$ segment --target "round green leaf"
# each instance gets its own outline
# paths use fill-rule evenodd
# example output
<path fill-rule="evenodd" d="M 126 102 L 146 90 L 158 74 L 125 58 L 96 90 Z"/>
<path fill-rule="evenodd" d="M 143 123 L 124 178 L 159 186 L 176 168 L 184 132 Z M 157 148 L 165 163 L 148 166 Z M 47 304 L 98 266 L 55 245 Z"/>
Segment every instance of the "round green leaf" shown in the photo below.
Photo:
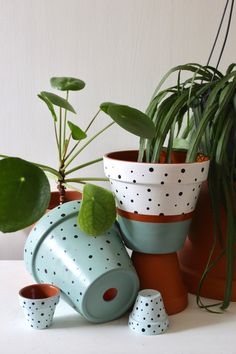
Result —
<path fill-rule="evenodd" d="M 85 86 L 85 82 L 79 79 L 70 77 L 52 77 L 50 80 L 51 86 L 59 90 L 64 91 L 78 91 L 84 88 Z"/>
<path fill-rule="evenodd" d="M 63 108 L 73 113 L 77 113 L 76 112 L 72 106 L 68 101 L 61 97 L 55 94 L 50 92 L 42 91 L 40 94 L 41 97 L 40 98 L 44 97 L 48 100 L 54 105 L 59 106 L 61 108 Z"/>
<path fill-rule="evenodd" d="M 33 164 L 18 158 L 7 158 L 0 161 L 0 230 L 3 232 L 13 232 L 24 228 L 36 222 L 44 213 L 50 201 L 50 188 L 48 180 L 43 171 Z"/>
<path fill-rule="evenodd" d="M 100 108 L 106 113 L 119 125 L 123 128 L 131 133 L 143 138 L 148 138 L 150 139 L 154 137 L 155 133 L 155 126 L 151 119 L 144 113 L 134 108 L 125 105 L 121 105 L 108 102 L 104 102 L 106 103 L 101 104 Z"/>
<path fill-rule="evenodd" d="M 109 191 L 105 189 L 91 184 L 86 184 L 83 190 L 83 195 L 82 204 L 78 216 L 78 220 L 80 227 L 83 231 L 89 235 L 94 236 L 101 235 L 111 227 L 115 221 L 116 217 L 116 209 L 115 200 L 113 194 Z"/>
<path fill-rule="evenodd" d="M 74 124 L 70 121 L 68 121 L 68 125 L 71 131 L 72 137 L 75 140 L 81 140 L 86 138 L 87 136 L 87 134 L 76 125 Z"/>

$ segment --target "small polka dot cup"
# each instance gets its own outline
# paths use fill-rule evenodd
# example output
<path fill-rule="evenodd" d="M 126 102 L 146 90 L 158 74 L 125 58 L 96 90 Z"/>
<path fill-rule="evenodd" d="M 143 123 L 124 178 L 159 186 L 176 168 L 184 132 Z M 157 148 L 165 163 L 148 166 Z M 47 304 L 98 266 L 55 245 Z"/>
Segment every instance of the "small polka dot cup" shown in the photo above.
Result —
<path fill-rule="evenodd" d="M 132 312 L 129 317 L 129 327 L 134 331 L 139 334 L 150 335 L 154 335 L 161 334 L 165 332 L 169 326 L 169 320 L 165 310 L 164 305 L 161 294 L 157 291 L 152 289 L 146 289 L 139 292 Z"/>
<path fill-rule="evenodd" d="M 60 290 L 56 287 L 49 284 L 34 284 L 23 288 L 19 292 L 19 301 L 22 308 L 24 312 L 25 317 L 31 328 L 36 329 L 44 329 L 49 327 L 52 323 L 53 317 L 55 310 L 57 304 L 58 304 L 60 296 Z"/>

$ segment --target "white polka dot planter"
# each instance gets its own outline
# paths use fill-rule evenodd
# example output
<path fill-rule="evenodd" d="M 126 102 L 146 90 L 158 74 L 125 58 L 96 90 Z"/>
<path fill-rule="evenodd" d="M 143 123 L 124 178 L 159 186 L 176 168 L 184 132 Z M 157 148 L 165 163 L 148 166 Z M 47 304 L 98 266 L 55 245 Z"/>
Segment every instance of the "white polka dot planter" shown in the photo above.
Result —
<path fill-rule="evenodd" d="M 120 225 L 126 245 L 131 249 L 139 252 L 148 253 L 168 253 L 175 252 L 182 247 L 187 235 L 193 212 L 195 208 L 201 185 L 207 178 L 209 166 L 209 160 L 205 158 L 194 163 L 184 163 L 184 157 L 182 152 L 175 152 L 176 163 L 167 164 L 165 163 L 137 163 L 137 151 L 122 151 L 108 154 L 104 158 L 104 168 L 106 176 L 110 179 L 111 186 L 116 198 Z"/>
<path fill-rule="evenodd" d="M 114 226 L 104 234 L 100 236 L 94 237 L 89 236 L 82 232 L 77 224 L 77 217 L 81 201 L 73 201 L 64 204 L 54 209 L 44 216 L 37 224 L 30 234 L 26 243 L 24 256 L 27 269 L 31 272 L 35 279 L 39 283 L 52 283 L 59 287 L 65 300 L 76 310 L 87 319 L 92 322 L 104 322 L 112 320 L 121 316 L 127 311 L 134 301 L 139 288 L 139 281 L 135 270 L 120 238 Z"/>
<path fill-rule="evenodd" d="M 19 291 L 19 301 L 25 315 L 25 317 L 31 328 L 38 329 L 44 329 L 49 327 L 52 322 L 55 309 L 59 301 L 60 294 L 60 290 L 56 287 L 49 284 L 34 284 L 25 287 Z"/>
<path fill-rule="evenodd" d="M 165 332 L 169 326 L 169 319 L 168 319 L 160 292 L 155 290 L 149 289 L 145 289 L 140 291 L 138 295 L 132 312 L 129 317 L 129 327 L 134 331 L 139 334 L 150 335 L 154 335 L 161 334 Z"/>

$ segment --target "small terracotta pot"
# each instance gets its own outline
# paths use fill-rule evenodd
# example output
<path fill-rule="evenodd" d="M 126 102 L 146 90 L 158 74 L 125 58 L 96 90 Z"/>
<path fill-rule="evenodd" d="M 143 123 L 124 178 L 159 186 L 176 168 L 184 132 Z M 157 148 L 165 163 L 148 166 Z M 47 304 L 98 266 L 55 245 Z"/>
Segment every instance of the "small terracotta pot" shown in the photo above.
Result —
<path fill-rule="evenodd" d="M 187 291 L 182 278 L 182 274 L 179 265 L 177 255 L 176 253 L 166 254 L 149 254 L 139 253 L 134 251 L 131 257 L 140 280 L 140 289 L 154 289 L 159 291 L 162 295 L 166 310 L 169 315 L 175 314 L 184 310 L 188 303 Z"/>

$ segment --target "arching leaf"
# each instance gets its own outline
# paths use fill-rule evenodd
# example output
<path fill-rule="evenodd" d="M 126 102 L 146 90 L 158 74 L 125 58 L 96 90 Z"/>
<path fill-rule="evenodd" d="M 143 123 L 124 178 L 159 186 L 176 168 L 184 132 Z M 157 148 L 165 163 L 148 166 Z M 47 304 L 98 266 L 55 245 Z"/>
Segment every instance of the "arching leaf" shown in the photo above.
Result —
<path fill-rule="evenodd" d="M 39 94 L 43 97 L 47 97 L 45 98 L 50 101 L 53 105 L 60 106 L 58 107 L 63 108 L 73 113 L 77 113 L 76 112 L 72 106 L 68 101 L 61 97 L 50 92 L 43 91 Z"/>
<path fill-rule="evenodd" d="M 50 111 L 55 122 L 57 122 L 57 118 L 53 105 L 48 99 L 47 97 L 41 94 L 38 94 L 38 97 L 45 102 Z"/>
<path fill-rule="evenodd" d="M 119 125 L 123 128 L 131 133 L 136 135 L 140 137 L 149 138 L 153 138 L 155 134 L 155 125 L 148 116 L 144 113 L 134 108 L 124 105 L 117 104 L 109 102 L 105 102 L 100 105 L 100 108 L 106 113 Z"/>

